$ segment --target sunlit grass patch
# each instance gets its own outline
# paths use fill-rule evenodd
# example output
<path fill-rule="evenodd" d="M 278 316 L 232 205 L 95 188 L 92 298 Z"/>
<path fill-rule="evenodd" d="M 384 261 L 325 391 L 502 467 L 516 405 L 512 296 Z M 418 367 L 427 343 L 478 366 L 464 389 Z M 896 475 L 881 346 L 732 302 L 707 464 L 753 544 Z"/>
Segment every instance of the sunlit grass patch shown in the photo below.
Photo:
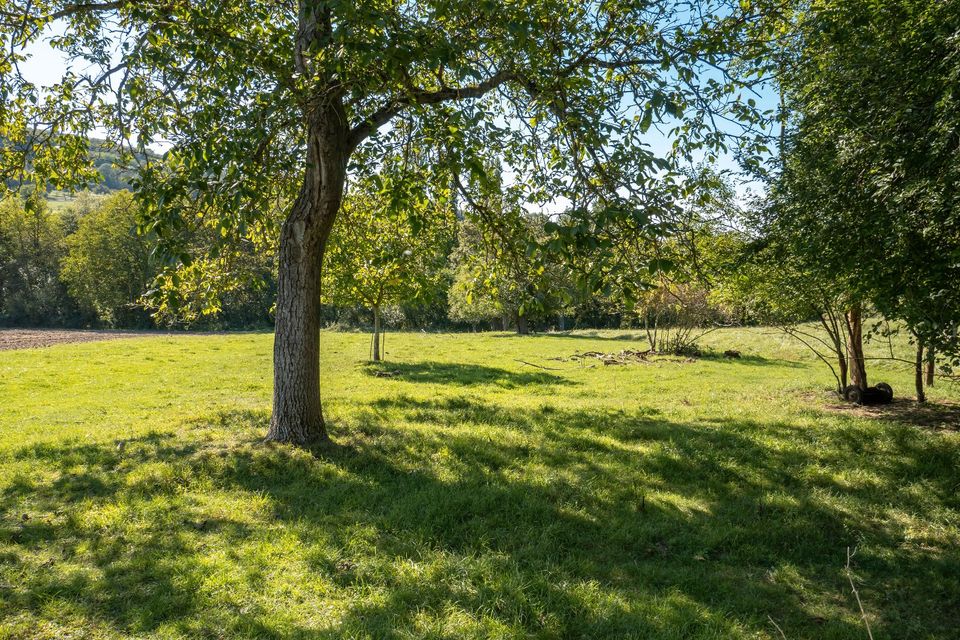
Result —
<path fill-rule="evenodd" d="M 714 348 L 740 348 L 755 358 L 590 368 L 548 359 L 580 350 L 624 348 L 610 333 L 583 337 L 391 334 L 385 365 L 367 366 L 365 335 L 323 335 L 324 399 L 334 445 L 312 452 L 263 442 L 270 400 L 270 335 L 141 338 L 3 354 L 0 378 L 0 637 L 295 638 L 777 638 L 771 618 L 792 638 L 863 638 L 865 633 L 843 572 L 847 547 L 857 547 L 854 571 L 876 637 L 951 638 L 960 622 L 955 604 L 960 596 L 960 436 L 952 430 L 914 424 L 896 412 L 879 416 L 830 410 L 829 376 L 801 353 L 761 330 L 712 334 Z M 898 389 L 910 384 L 909 372 L 893 369 L 884 373 Z M 941 384 L 932 399 L 956 400 L 956 390 Z"/>

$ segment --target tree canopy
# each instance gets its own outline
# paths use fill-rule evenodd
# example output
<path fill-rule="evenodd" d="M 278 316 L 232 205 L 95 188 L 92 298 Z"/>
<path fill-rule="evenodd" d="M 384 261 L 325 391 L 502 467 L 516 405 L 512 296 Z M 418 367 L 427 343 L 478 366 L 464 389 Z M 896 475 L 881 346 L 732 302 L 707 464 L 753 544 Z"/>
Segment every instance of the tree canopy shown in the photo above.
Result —
<path fill-rule="evenodd" d="M 781 173 L 773 185 L 768 229 L 789 244 L 790 259 L 823 285 L 819 289 L 839 289 L 851 304 L 869 304 L 890 319 L 903 321 L 921 344 L 950 353 L 957 352 L 956 323 L 960 313 L 960 228 L 957 154 L 960 149 L 960 61 L 956 32 L 960 29 L 960 13 L 955 2 L 935 3 L 903 0 L 851 3 L 821 0 L 793 20 L 795 49 L 780 81 L 789 113 Z"/>
<path fill-rule="evenodd" d="M 5 58 L 0 70 L 7 106 L 3 112 L 4 176 L 26 171 L 59 187 L 89 179 L 84 136 L 105 129 L 117 146 L 145 152 L 156 141 L 172 145 L 161 163 L 139 156 L 145 170 L 136 184 L 157 228 L 169 232 L 190 217 L 212 210 L 221 229 L 242 233 L 248 219 L 262 217 L 289 203 L 308 152 L 304 116 L 316 104 L 334 96 L 349 128 L 344 144 L 361 152 L 351 163 L 352 171 L 375 171 L 385 150 L 409 141 L 446 150 L 445 159 L 465 171 L 484 171 L 476 160 L 494 147 L 525 187 L 525 197 L 542 203 L 564 195 L 582 200 L 615 197 L 617 189 L 652 190 L 664 165 L 642 143 L 644 133 L 658 121 L 677 126 L 681 152 L 720 144 L 731 136 L 709 122 L 716 115 L 754 120 L 740 92 L 754 77 L 756 66 L 732 67 L 755 34 L 748 27 L 761 17 L 762 4 L 703 0 L 699 2 L 570 2 L 554 0 L 515 2 L 224 2 L 211 6 L 185 2 L 3 2 Z M 76 63 L 57 86 L 33 86 L 19 70 L 25 46 L 42 37 Z M 402 114 L 407 126 L 383 126 Z"/>

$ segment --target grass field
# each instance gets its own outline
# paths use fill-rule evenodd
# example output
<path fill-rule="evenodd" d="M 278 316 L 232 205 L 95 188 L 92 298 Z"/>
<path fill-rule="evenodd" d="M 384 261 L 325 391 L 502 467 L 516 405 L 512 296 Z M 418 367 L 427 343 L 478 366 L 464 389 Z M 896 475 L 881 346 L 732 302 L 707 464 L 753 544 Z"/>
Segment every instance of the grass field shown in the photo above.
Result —
<path fill-rule="evenodd" d="M 787 339 L 767 330 L 716 331 L 704 343 L 713 350 L 740 349 L 746 357 L 603 367 L 549 359 L 587 350 L 615 351 L 640 345 L 621 333 L 540 336 L 389 334 L 386 340 L 389 378 L 376 377 L 367 358 L 368 336 L 348 333 L 323 335 L 324 401 L 335 446 L 317 455 L 261 442 L 269 417 L 272 336 L 265 334 L 148 337 L 0 353 L 0 638 L 867 638 L 845 569 L 847 548 L 857 548 L 851 567 L 874 638 L 957 638 L 960 627 L 960 437 L 955 406 L 916 412 L 911 401 L 873 412 L 835 407 L 829 373 Z M 911 395 L 911 372 L 893 366 L 873 370 L 873 381 L 888 380 L 900 396 Z M 941 383 L 929 395 L 935 404 L 960 399 L 960 390 Z"/>

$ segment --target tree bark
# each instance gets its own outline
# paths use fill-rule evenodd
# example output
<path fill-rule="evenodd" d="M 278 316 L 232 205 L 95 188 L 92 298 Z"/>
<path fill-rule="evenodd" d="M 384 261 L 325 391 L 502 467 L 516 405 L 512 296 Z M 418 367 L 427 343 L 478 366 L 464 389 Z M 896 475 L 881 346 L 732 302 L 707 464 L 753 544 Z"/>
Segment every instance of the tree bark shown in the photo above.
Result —
<path fill-rule="evenodd" d="M 846 316 L 847 330 L 847 341 L 848 361 L 851 383 L 862 390 L 866 389 L 868 385 L 863 348 L 862 331 L 862 309 L 858 303 L 848 311 Z"/>
<path fill-rule="evenodd" d="M 925 362 L 924 355 L 924 344 L 922 340 L 917 338 L 917 348 L 915 370 L 915 382 L 917 402 L 921 403 L 925 402 L 924 381 L 924 366 Z"/>
<path fill-rule="evenodd" d="M 931 347 L 927 350 L 926 375 L 926 387 L 933 387 L 935 383 L 936 354 L 935 349 Z"/>
<path fill-rule="evenodd" d="M 848 367 L 845 355 L 844 355 L 842 349 L 837 351 L 838 357 L 838 363 L 839 375 L 841 383 L 841 387 L 840 391 L 842 394 L 842 389 L 847 386 L 848 374 Z"/>
<path fill-rule="evenodd" d="M 322 262 L 328 238 L 342 201 L 347 162 L 350 153 L 346 115 L 339 101 L 333 99 L 326 104 L 317 106 L 306 117 L 308 151 L 305 173 L 299 194 L 281 229 L 275 330 L 273 411 L 267 439 L 309 447 L 327 439 L 320 397 L 319 347 L 320 313 L 320 289 Z"/>
<path fill-rule="evenodd" d="M 529 335 L 529 327 L 526 315 L 518 315 L 516 320 L 517 332 L 518 335 Z"/>
<path fill-rule="evenodd" d="M 373 338 L 373 353 L 372 358 L 374 362 L 381 362 L 381 349 L 380 340 L 381 328 L 380 307 L 375 305 L 373 308 L 374 319 Z"/>

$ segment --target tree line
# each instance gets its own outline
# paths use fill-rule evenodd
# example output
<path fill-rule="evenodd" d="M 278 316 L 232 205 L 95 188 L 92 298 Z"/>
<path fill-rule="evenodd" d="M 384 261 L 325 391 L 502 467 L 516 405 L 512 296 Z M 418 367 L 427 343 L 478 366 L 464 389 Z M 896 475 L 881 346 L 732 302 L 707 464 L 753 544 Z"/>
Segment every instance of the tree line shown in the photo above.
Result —
<path fill-rule="evenodd" d="M 663 331 L 682 322 L 697 326 L 757 320 L 743 316 L 734 320 L 730 305 L 710 295 L 707 265 L 715 278 L 722 267 L 715 261 L 730 258 L 733 247 L 743 247 L 743 234 L 722 230 L 717 220 L 707 221 L 707 208 L 691 214 L 701 227 L 684 227 L 690 238 L 679 235 L 665 245 L 634 237 L 644 245 L 620 252 L 637 263 L 633 289 L 644 290 L 639 298 L 625 294 L 626 285 L 584 289 L 576 266 L 558 252 L 532 256 L 531 248 L 549 245 L 566 214 L 547 215 L 521 209 L 497 214 L 513 222 L 507 245 L 486 233 L 478 222 L 452 204 L 447 193 L 389 213 L 388 193 L 369 182 L 355 185 L 345 202 L 342 221 L 334 231 L 325 261 L 322 313 L 327 326 L 343 328 L 389 328 L 440 330 L 510 330 L 518 333 L 579 328 L 646 328 L 654 347 Z M 82 193 L 71 205 L 54 208 L 36 194 L 0 203 L 0 321 L 6 326 L 31 326 L 132 329 L 167 328 L 212 329 L 254 329 L 272 326 L 276 292 L 277 238 L 237 244 L 226 250 L 198 228 L 191 240 L 193 259 L 183 262 L 162 257 L 156 237 L 144 228 L 136 200 L 130 192 L 122 191 L 105 196 Z M 679 265 L 698 261 L 698 272 L 677 270 L 651 277 L 649 259 L 654 253 L 665 261 L 667 253 Z M 728 184 L 711 201 L 724 218 L 735 215 L 734 193 Z M 725 244 L 724 258 L 704 252 Z M 379 359 L 379 341 L 374 339 L 374 359 Z M 509 206 L 500 197 L 495 206 Z"/>

